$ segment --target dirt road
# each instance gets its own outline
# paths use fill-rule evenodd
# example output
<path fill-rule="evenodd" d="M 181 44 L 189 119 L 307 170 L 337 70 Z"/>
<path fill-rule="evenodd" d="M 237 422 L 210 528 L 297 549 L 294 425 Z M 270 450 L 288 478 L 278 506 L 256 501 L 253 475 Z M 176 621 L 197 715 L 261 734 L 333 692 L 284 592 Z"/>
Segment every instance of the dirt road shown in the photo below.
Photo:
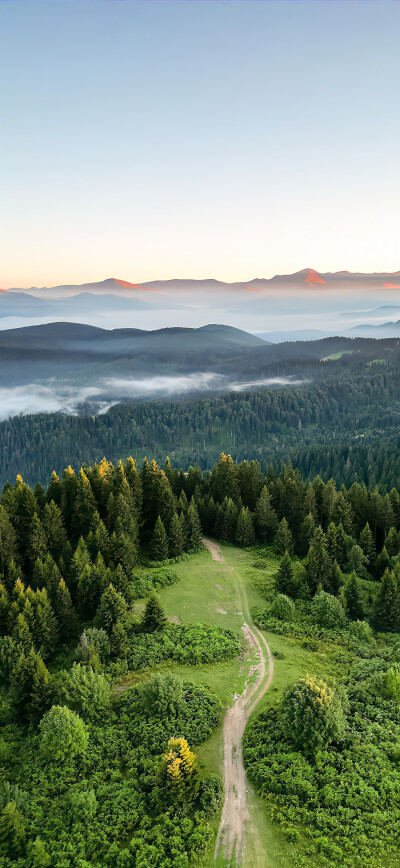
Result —
<path fill-rule="evenodd" d="M 273 660 L 268 644 L 262 635 L 252 623 L 250 618 L 245 591 L 235 578 L 235 585 L 241 609 L 247 619 L 241 627 L 249 648 L 253 655 L 257 656 L 257 662 L 250 666 L 245 688 L 243 692 L 234 696 L 233 703 L 226 713 L 224 721 L 224 802 L 215 850 L 215 860 L 221 853 L 226 861 L 234 858 L 237 865 L 241 864 L 244 849 L 245 833 L 251 841 L 251 849 L 256 855 L 258 865 L 262 865 L 265 856 L 256 828 L 252 823 L 247 806 L 246 789 L 247 785 L 242 752 L 242 739 L 248 718 L 270 685 L 273 677 Z M 225 562 L 219 545 L 204 538 L 203 543 L 210 552 L 214 561 Z"/>

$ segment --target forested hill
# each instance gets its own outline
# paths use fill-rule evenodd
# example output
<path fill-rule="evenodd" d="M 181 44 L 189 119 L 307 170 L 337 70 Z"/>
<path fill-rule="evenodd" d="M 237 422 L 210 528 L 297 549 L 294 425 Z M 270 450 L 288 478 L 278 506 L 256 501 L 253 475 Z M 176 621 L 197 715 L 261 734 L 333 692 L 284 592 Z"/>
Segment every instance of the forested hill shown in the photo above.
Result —
<path fill-rule="evenodd" d="M 119 404 L 100 416 L 68 416 L 59 414 L 42 414 L 19 417 L 0 423 L 0 482 L 13 481 L 19 472 L 32 486 L 38 481 L 44 483 L 53 469 L 60 475 L 67 462 L 77 466 L 83 461 L 93 463 L 105 456 L 114 461 L 132 454 L 139 462 L 146 456 L 163 461 L 168 454 L 179 465 L 199 464 L 203 469 L 211 467 L 227 444 L 235 460 L 255 457 L 266 467 L 271 464 L 277 468 L 283 460 L 291 460 L 307 477 L 319 473 L 326 480 L 333 476 L 338 484 L 358 481 L 387 490 L 400 484 L 400 434 L 399 370 L 397 361 L 385 364 L 369 364 L 358 359 L 356 366 L 352 355 L 323 364 L 327 377 L 319 383 L 312 380 L 302 386 L 231 393 L 199 400 L 159 401 Z"/>

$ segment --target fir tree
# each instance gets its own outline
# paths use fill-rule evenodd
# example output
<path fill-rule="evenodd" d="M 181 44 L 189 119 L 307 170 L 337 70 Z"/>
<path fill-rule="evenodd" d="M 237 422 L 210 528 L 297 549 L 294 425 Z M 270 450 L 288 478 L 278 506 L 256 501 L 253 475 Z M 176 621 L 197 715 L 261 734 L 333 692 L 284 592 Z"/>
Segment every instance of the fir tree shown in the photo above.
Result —
<path fill-rule="evenodd" d="M 160 515 L 159 515 L 156 521 L 153 532 L 151 543 L 151 555 L 153 560 L 158 561 L 166 560 L 168 556 L 168 542 L 166 532 L 162 521 Z"/>
<path fill-rule="evenodd" d="M 186 529 L 187 547 L 189 551 L 198 551 L 201 546 L 201 542 L 202 530 L 198 513 L 194 498 L 192 498 L 189 505 L 186 515 Z"/>
<path fill-rule="evenodd" d="M 255 541 L 253 522 L 251 514 L 248 507 L 242 507 L 237 522 L 236 537 L 236 541 L 238 545 L 245 547 L 253 545 Z"/>
<path fill-rule="evenodd" d="M 100 626 L 104 628 L 110 634 L 113 626 L 117 621 L 124 621 L 126 617 L 127 611 L 126 603 L 122 595 L 116 591 L 112 584 L 109 584 L 103 593 L 98 611 L 98 619 Z"/>
<path fill-rule="evenodd" d="M 54 599 L 54 611 L 58 621 L 60 638 L 63 640 L 69 637 L 74 631 L 76 627 L 76 618 L 70 594 L 63 578 L 61 578 Z"/>
<path fill-rule="evenodd" d="M 166 615 L 157 595 L 153 592 L 149 597 L 146 604 L 145 611 L 143 617 L 142 626 L 144 633 L 152 633 L 163 629 L 167 621 Z"/>
<path fill-rule="evenodd" d="M 400 624 L 400 597 L 397 579 L 394 572 L 386 569 L 380 584 L 375 603 L 375 622 L 379 630 L 396 632 L 399 628 Z"/>
<path fill-rule="evenodd" d="M 293 543 L 293 538 L 287 522 L 285 516 L 279 524 L 275 538 L 275 547 L 279 554 L 284 555 L 287 551 L 291 556 L 294 550 Z"/>
<path fill-rule="evenodd" d="M 22 722 L 38 721 L 51 704 L 53 690 L 50 675 L 40 655 L 31 651 L 26 655 L 21 655 L 16 667 L 13 688 L 13 704 L 16 715 Z"/>
<path fill-rule="evenodd" d="M 117 621 L 112 628 L 110 639 L 111 654 L 118 659 L 124 659 L 127 657 L 129 650 L 129 644 L 127 634 L 122 622 L 121 621 Z"/>
<path fill-rule="evenodd" d="M 362 598 L 360 581 L 356 573 L 353 570 L 344 588 L 344 593 L 346 601 L 346 611 L 349 618 L 353 620 L 362 620 L 364 617 L 364 608 Z"/>
<path fill-rule="evenodd" d="M 369 571 L 373 573 L 374 571 L 376 559 L 376 548 L 374 538 L 369 526 L 368 521 L 362 531 L 359 540 L 359 544 L 367 559 L 369 567 Z"/>
<path fill-rule="evenodd" d="M 329 558 L 326 547 L 325 536 L 321 527 L 317 527 L 312 541 L 311 542 L 307 558 L 306 570 L 307 574 L 307 581 L 311 594 L 314 595 L 319 585 L 328 590 L 330 586 L 330 577 L 333 565 Z"/>
<path fill-rule="evenodd" d="M 292 598 L 296 598 L 298 591 L 298 582 L 295 576 L 293 565 L 288 552 L 285 552 L 281 560 L 278 571 L 275 577 L 275 581 L 277 592 Z"/>
<path fill-rule="evenodd" d="M 171 522 L 169 532 L 169 539 L 168 543 L 169 547 L 169 556 L 172 558 L 177 557 L 183 553 L 184 545 L 181 523 L 177 513 L 174 513 Z"/>

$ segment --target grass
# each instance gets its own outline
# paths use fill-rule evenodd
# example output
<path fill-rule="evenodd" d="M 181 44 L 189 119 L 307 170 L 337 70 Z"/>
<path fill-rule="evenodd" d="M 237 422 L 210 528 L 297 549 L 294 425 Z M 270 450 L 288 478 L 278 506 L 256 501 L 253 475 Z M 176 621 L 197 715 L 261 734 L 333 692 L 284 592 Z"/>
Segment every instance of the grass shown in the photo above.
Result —
<path fill-rule="evenodd" d="M 323 362 L 340 359 L 343 355 L 348 354 L 352 354 L 354 350 L 341 350 L 343 351 L 339 351 L 321 359 L 321 362 Z"/>
<path fill-rule="evenodd" d="M 159 595 L 168 617 L 186 624 L 199 622 L 230 629 L 239 634 L 244 620 L 250 623 L 252 606 L 264 606 L 272 591 L 279 560 L 270 549 L 242 550 L 228 544 L 220 543 L 225 562 L 213 561 L 209 552 L 205 549 L 173 567 L 180 579 L 176 584 L 160 590 Z M 343 649 L 320 642 L 316 651 L 311 651 L 302 641 L 263 631 L 274 658 L 274 678 L 270 688 L 258 704 L 252 715 L 256 715 L 278 701 L 286 687 L 308 672 L 326 678 L 339 674 L 339 665 L 342 674 L 347 661 L 343 659 Z M 256 843 L 249 834 L 242 863 L 243 868 L 292 868 L 296 855 L 304 849 L 306 842 L 294 845 L 289 843 L 280 830 L 268 817 L 267 804 L 250 787 L 247 795 L 250 816 L 262 847 L 267 855 L 267 862 L 260 864 Z M 244 648 L 240 657 L 217 664 L 195 667 L 172 662 L 156 667 L 155 671 L 169 669 L 181 678 L 201 686 L 207 686 L 220 698 L 224 708 L 230 705 L 234 694 L 243 692 L 251 660 L 251 654 Z M 205 775 L 210 773 L 222 775 L 223 761 L 223 729 L 222 723 L 206 742 L 195 749 L 201 772 Z M 219 813 L 210 821 L 214 835 L 205 864 L 209 868 L 214 865 L 213 855 L 220 817 Z M 123 689 L 149 675 L 144 673 L 131 673 L 119 680 L 116 689 Z M 228 863 L 221 858 L 216 862 L 216 868 L 227 868 Z"/>

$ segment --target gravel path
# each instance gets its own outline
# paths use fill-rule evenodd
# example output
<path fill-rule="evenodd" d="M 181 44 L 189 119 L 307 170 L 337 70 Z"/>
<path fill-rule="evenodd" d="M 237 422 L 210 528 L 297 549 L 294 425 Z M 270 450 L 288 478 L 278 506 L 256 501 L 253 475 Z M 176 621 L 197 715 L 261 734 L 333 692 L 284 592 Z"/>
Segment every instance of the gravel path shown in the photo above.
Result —
<path fill-rule="evenodd" d="M 242 739 L 248 718 L 270 685 L 273 677 L 273 659 L 266 640 L 250 620 L 244 586 L 239 586 L 235 576 L 235 583 L 241 610 L 246 613 L 247 619 L 241 627 L 249 649 L 257 656 L 258 662 L 250 666 L 244 691 L 234 696 L 233 703 L 226 713 L 224 720 L 224 802 L 215 850 L 215 860 L 222 850 L 223 859 L 230 860 L 234 857 L 237 865 L 241 864 L 244 849 L 245 833 L 251 842 L 252 850 L 258 855 L 259 865 L 263 864 L 265 856 L 257 831 L 251 820 L 247 806 L 246 790 L 247 786 L 242 751 Z M 225 562 L 220 546 L 216 543 L 203 538 L 204 544 L 215 561 Z M 250 681 L 255 674 L 255 680 Z"/>

